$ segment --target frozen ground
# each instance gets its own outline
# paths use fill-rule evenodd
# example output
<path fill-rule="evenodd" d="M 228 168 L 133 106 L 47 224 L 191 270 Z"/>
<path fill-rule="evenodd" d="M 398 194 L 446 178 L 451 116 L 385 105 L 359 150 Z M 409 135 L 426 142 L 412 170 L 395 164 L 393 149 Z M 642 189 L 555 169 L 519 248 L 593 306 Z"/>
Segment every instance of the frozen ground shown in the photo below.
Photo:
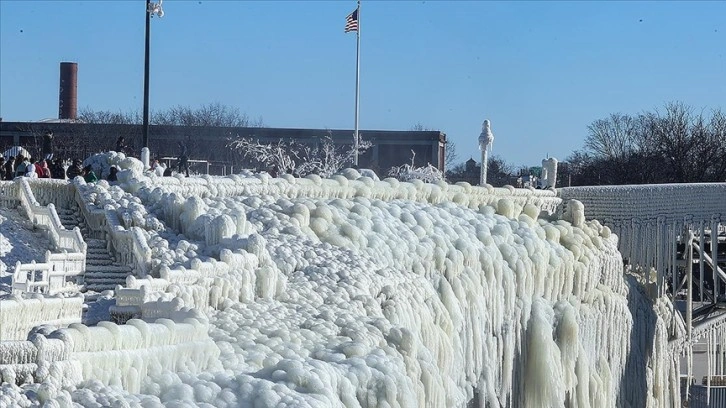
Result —
<path fill-rule="evenodd" d="M 6 296 L 11 292 L 12 274 L 17 260 L 24 263 L 32 261 L 42 262 L 46 251 L 50 248 L 50 243 L 45 232 L 38 230 L 34 230 L 33 226 L 26 216 L 20 214 L 18 210 L 0 207 L 0 297 Z"/>

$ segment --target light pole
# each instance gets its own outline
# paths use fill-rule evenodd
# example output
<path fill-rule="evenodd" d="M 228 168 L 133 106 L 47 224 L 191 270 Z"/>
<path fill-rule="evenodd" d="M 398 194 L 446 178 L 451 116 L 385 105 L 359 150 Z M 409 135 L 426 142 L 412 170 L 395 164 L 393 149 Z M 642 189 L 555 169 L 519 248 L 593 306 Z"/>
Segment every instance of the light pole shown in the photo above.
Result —
<path fill-rule="evenodd" d="M 142 140 L 144 148 L 148 148 L 149 122 L 149 73 L 150 39 L 150 23 L 151 17 L 155 14 L 162 18 L 164 14 L 162 7 L 162 0 L 155 3 L 150 0 L 146 0 L 145 25 L 145 55 L 144 78 L 144 90 L 143 113 L 143 136 Z"/>
<path fill-rule="evenodd" d="M 479 148 L 481 152 L 482 158 L 481 162 L 480 181 L 479 186 L 485 186 L 487 179 L 488 155 L 487 149 L 491 147 L 494 139 L 494 136 L 490 128 L 490 120 L 485 120 L 482 125 L 482 131 L 478 139 Z"/>

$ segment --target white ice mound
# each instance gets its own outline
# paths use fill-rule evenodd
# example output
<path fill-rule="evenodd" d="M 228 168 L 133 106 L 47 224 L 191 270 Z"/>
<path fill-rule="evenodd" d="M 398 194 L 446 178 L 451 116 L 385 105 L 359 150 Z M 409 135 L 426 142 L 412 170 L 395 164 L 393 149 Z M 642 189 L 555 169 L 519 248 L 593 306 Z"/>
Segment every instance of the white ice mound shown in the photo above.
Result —
<path fill-rule="evenodd" d="M 83 166 L 91 165 L 93 170 L 100 179 L 105 179 L 108 175 L 112 166 L 118 167 L 119 171 L 118 176 L 119 182 L 124 182 L 140 177 L 143 173 L 144 167 L 141 161 L 132 157 L 128 157 L 123 153 L 109 151 L 92 155 L 83 162 Z"/>
<path fill-rule="evenodd" d="M 211 287 L 208 297 L 194 297 L 195 305 L 205 298 L 209 305 L 209 334 L 220 351 L 217 368 L 202 373 L 149 368 L 145 378 L 129 378 L 141 387 L 131 395 L 92 381 L 80 384 L 71 392 L 72 401 L 97 407 L 113 399 L 120 405 L 177 405 L 283 407 L 463 407 L 476 398 L 480 406 L 565 407 L 675 406 L 678 400 L 678 356 L 668 350 L 671 321 L 663 318 L 673 313 L 667 301 L 651 302 L 637 281 L 624 275 L 616 236 L 597 222 L 585 220 L 579 207 L 570 212 L 570 221 L 540 218 L 551 192 L 376 180 L 348 171 L 332 178 L 198 178 L 145 180 L 137 196 L 149 214 L 154 214 L 183 239 L 155 245 L 155 258 L 190 252 L 191 247 L 238 245 L 218 250 L 218 271 L 170 288 L 191 301 L 195 286 Z M 175 272 L 163 267 L 160 279 L 171 279 Z M 97 202 L 108 202 L 108 193 L 98 190 Z M 98 373 L 105 385 L 113 377 L 107 373 Z M 201 270 L 201 260 L 188 265 Z"/>

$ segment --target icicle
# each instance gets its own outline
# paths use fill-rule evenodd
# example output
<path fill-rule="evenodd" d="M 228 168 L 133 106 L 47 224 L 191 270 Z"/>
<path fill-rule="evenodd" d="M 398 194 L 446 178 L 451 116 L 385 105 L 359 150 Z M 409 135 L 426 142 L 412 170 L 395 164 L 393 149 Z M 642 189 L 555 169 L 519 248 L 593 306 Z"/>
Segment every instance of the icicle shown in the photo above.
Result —
<path fill-rule="evenodd" d="M 704 302 L 704 293 L 705 267 L 704 259 L 705 249 L 705 225 L 704 221 L 701 221 L 699 231 L 699 260 L 698 258 L 699 266 L 699 298 L 701 302 Z M 688 248 L 688 250 L 692 251 L 692 248 Z"/>
<path fill-rule="evenodd" d="M 706 405 L 710 405 L 711 378 L 712 374 L 712 361 L 714 354 L 713 346 L 714 340 L 713 342 L 714 332 L 710 331 L 707 336 L 707 379 L 706 383 L 707 393 L 707 398 Z"/>
<path fill-rule="evenodd" d="M 716 271 L 718 264 L 718 230 L 720 217 L 713 215 L 711 222 L 711 229 L 710 233 L 711 237 L 711 244 L 712 256 L 711 254 L 714 285 L 714 298 L 717 302 L 721 291 L 721 279 L 719 275 Z"/>

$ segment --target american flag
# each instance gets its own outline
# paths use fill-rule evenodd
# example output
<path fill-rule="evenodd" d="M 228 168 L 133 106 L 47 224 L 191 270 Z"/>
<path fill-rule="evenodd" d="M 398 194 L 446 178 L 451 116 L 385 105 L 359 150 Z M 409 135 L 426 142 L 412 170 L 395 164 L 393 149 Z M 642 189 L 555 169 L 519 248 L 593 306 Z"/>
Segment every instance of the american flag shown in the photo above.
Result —
<path fill-rule="evenodd" d="M 356 31 L 357 33 L 358 29 L 358 9 L 356 9 L 346 17 L 345 33 Z"/>

